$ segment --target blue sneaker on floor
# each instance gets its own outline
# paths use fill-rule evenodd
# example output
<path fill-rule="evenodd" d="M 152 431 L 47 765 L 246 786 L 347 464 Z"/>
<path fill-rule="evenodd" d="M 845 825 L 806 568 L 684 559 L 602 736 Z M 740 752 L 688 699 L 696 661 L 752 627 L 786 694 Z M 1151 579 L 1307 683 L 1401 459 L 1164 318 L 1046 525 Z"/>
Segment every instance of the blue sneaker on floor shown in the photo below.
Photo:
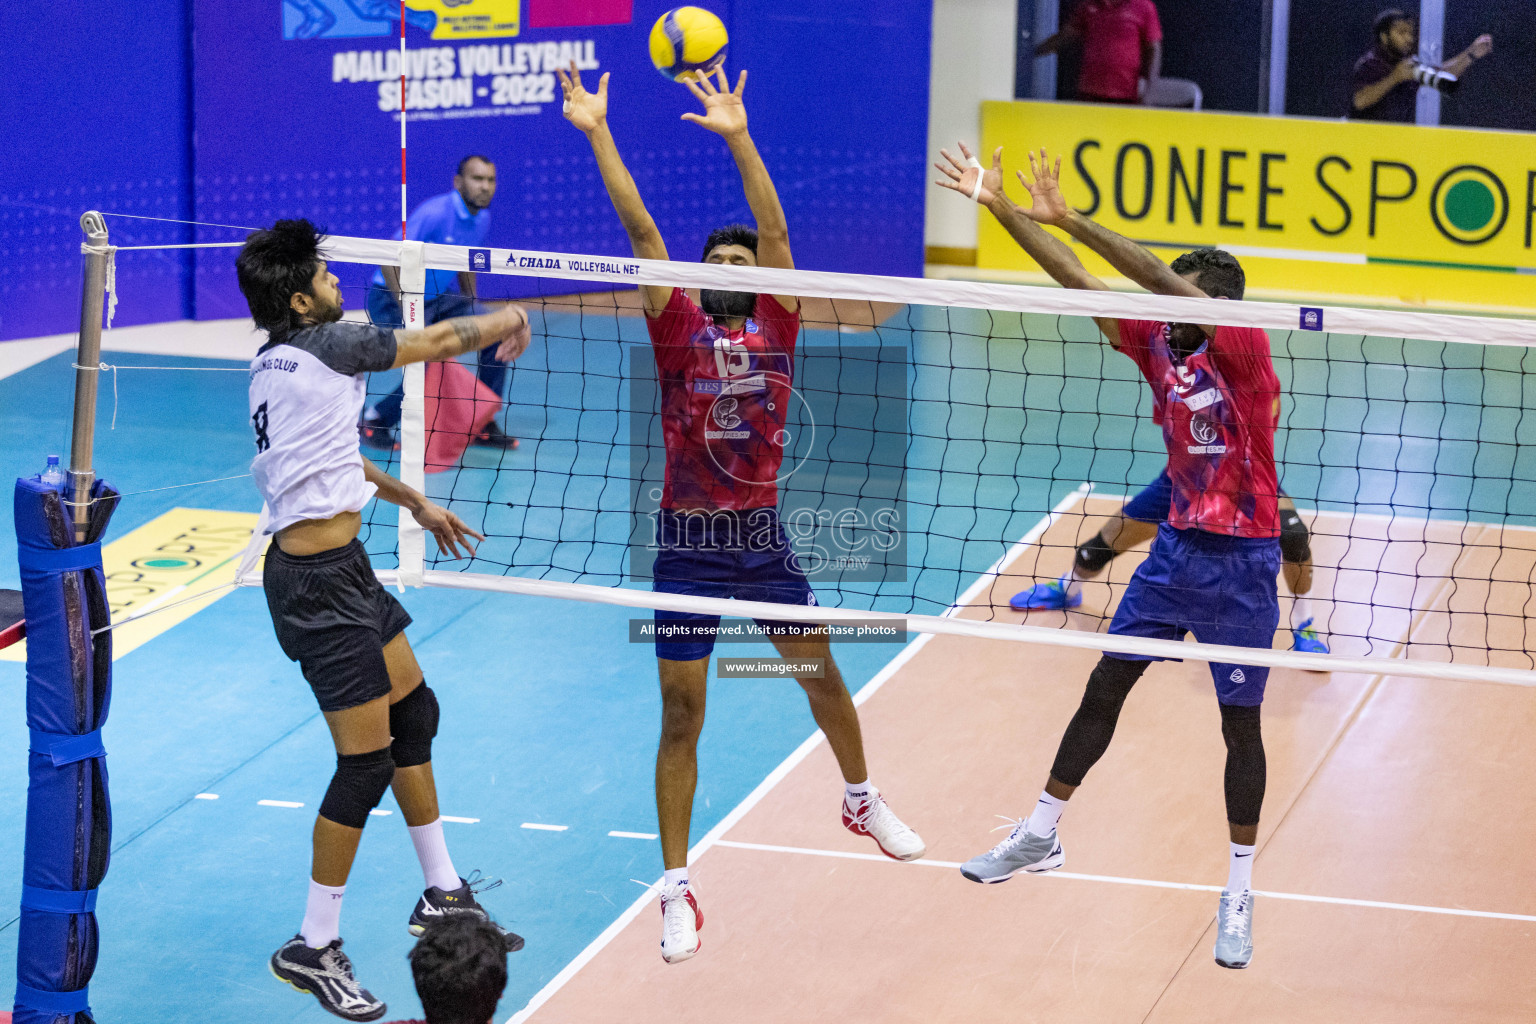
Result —
<path fill-rule="evenodd" d="M 1073 593 L 1068 588 L 1068 576 L 1049 583 L 1037 584 L 1026 590 L 1015 595 L 1010 601 L 1010 608 L 1019 611 L 1047 609 L 1056 609 L 1060 610 L 1078 607 L 1082 602 L 1081 592 Z"/>
<path fill-rule="evenodd" d="M 1292 629 L 1294 639 L 1293 650 L 1302 652 L 1328 654 L 1329 649 L 1326 643 L 1322 641 L 1313 625 L 1314 619 L 1308 618 L 1298 626 Z"/>

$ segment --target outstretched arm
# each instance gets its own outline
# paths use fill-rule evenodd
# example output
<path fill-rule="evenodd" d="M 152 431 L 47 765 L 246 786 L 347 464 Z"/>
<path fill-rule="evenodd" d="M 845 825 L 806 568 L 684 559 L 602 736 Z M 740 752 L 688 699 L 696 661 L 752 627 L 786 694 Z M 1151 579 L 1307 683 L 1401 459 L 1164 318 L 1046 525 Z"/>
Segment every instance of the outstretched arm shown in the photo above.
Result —
<path fill-rule="evenodd" d="M 1486 56 L 1491 52 L 1493 44 L 1492 36 L 1485 33 L 1476 38 L 1472 44 L 1454 58 L 1442 64 L 1441 68 L 1459 77 L 1465 73 L 1475 61 Z"/>
<path fill-rule="evenodd" d="M 1013 202 L 1004 191 L 1001 165 L 1002 147 L 995 150 L 990 171 L 983 169 L 962 141 L 959 147 L 965 163 L 945 150 L 940 150 L 947 162 L 934 165 L 947 177 L 935 183 L 975 200 L 978 204 L 987 208 L 1027 254 L 1063 287 L 1087 290 L 1108 290 L 1105 284 L 1086 270 L 1079 259 L 1065 243 L 1040 227 L 1032 209 L 1027 210 Z M 1112 346 L 1119 348 L 1120 336 L 1117 321 L 1109 318 L 1095 318 L 1095 322 Z"/>
<path fill-rule="evenodd" d="M 681 116 L 721 135 L 727 143 L 740 173 L 746 198 L 758 231 L 758 265 L 792 270 L 793 264 L 785 215 L 772 180 L 748 131 L 747 117 L 742 97 L 748 71 L 742 70 L 733 91 L 722 69 L 716 69 L 714 76 L 704 75 L 696 82 L 684 78 L 684 85 L 704 104 L 704 114 L 686 112 Z M 774 296 L 787 310 L 794 311 L 800 306 L 796 296 Z"/>
<path fill-rule="evenodd" d="M 1052 166 L 1045 150 L 1041 148 L 1038 162 L 1033 151 L 1029 157 L 1034 182 L 1027 181 L 1022 172 L 1018 172 L 1019 181 L 1029 190 L 1034 201 L 1031 216 L 1040 223 L 1057 225 L 1097 253 L 1132 281 L 1155 294 L 1206 297 L 1196 286 L 1185 280 L 1143 246 L 1087 218 L 1068 206 L 1059 189 L 1060 157 Z"/>
<path fill-rule="evenodd" d="M 642 259 L 667 260 L 668 256 L 663 239 L 617 149 L 606 120 L 607 110 L 609 73 L 601 75 L 596 93 L 587 92 L 574 61 L 568 69 L 557 69 L 564 97 L 563 111 L 566 118 L 586 135 L 595 155 L 603 182 L 630 242 L 635 256 Z M 665 309 L 672 295 L 672 288 L 644 284 L 641 288 L 647 315 L 655 318 Z"/>
<path fill-rule="evenodd" d="M 422 330 L 396 330 L 396 357 L 391 368 L 399 368 L 411 363 L 446 360 L 499 343 L 497 358 L 504 362 L 513 361 L 525 351 L 531 339 L 529 318 L 522 306 L 509 304 L 491 313 L 476 316 L 458 317 L 436 323 Z"/>

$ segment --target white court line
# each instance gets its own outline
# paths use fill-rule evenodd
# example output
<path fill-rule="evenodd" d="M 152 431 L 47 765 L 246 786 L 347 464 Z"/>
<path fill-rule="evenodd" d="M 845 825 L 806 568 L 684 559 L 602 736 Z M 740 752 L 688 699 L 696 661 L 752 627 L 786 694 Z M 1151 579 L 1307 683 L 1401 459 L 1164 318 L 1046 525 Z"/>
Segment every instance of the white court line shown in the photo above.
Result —
<path fill-rule="evenodd" d="M 568 830 L 569 826 L 527 822 L 523 822 L 520 827 L 524 829 L 535 830 L 559 832 Z"/>
<path fill-rule="evenodd" d="M 300 802 L 283 801 L 277 800 L 263 799 L 257 801 L 257 805 L 292 809 L 303 808 L 304 804 Z"/>
<path fill-rule="evenodd" d="M 470 817 L 462 817 L 446 815 L 440 815 L 440 820 L 446 822 L 470 824 L 480 823 L 481 819 Z"/>
<path fill-rule="evenodd" d="M 218 800 L 220 795 L 212 793 L 200 793 L 195 795 L 195 799 L 202 800 Z"/>
<path fill-rule="evenodd" d="M 392 814 L 392 811 L 388 809 L 376 808 L 369 811 L 370 816 L 388 816 Z"/>
<path fill-rule="evenodd" d="M 658 834 L 623 831 L 616 830 L 607 832 L 609 837 L 627 838 L 645 840 L 655 840 L 659 838 Z"/>
<path fill-rule="evenodd" d="M 523 1024 L 637 917 L 655 897 L 662 883 L 659 878 L 553 978 L 529 1000 L 525 1007 L 507 1020 L 506 1024 Z M 782 779 L 820 744 L 825 736 L 818 730 L 807 738 L 689 851 L 688 862 L 693 863 L 766 796 Z M 925 633 L 911 641 L 852 698 L 856 706 L 863 704 L 930 641 L 935 634 Z M 1034 543 L 1063 514 L 1081 499 L 1088 489 L 1085 483 L 1058 502 L 1051 512 L 1026 534 L 1005 558 Z M 965 593 L 979 593 L 990 577 L 984 573 Z M 989 572 L 993 577 L 1006 562 L 1000 559 Z"/>
<path fill-rule="evenodd" d="M 1373 908 L 1454 916 L 1529 922 L 1536 922 L 1536 915 L 1528 915 L 1336 897 L 1254 890 L 1254 894 L 1280 900 Z M 1068 872 L 1058 870 L 1042 873 L 1035 877 L 1042 877 L 1141 887 L 1220 893 L 1224 888 L 1217 886 Z M 896 863 L 882 854 L 846 852 L 723 840 L 717 840 L 715 845 L 736 849 L 859 860 L 892 865 Z M 958 870 L 961 863 L 926 859 L 920 859 L 909 863 L 921 866 Z"/>

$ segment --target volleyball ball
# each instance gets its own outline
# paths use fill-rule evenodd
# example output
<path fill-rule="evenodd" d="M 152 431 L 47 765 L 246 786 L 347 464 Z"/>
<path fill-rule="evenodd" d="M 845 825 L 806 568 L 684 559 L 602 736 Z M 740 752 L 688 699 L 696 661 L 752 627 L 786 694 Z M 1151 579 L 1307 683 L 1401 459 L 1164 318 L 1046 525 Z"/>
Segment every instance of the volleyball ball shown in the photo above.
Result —
<path fill-rule="evenodd" d="M 699 7 L 685 6 L 666 11 L 655 23 L 649 37 L 649 52 L 654 65 L 664 76 L 674 80 L 689 80 L 713 71 L 724 63 L 728 40 L 725 26 L 714 13 Z"/>

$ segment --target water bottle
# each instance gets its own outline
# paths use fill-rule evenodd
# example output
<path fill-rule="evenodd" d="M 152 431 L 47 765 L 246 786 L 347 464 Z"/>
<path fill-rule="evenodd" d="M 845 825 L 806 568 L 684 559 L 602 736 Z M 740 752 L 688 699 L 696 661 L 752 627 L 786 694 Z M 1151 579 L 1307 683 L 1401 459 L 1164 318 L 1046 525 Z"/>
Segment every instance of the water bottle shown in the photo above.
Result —
<path fill-rule="evenodd" d="M 62 491 L 67 479 L 66 475 L 60 465 L 60 456 L 50 454 L 47 458 L 47 464 L 45 469 L 40 475 L 40 482 L 46 486 Z"/>

